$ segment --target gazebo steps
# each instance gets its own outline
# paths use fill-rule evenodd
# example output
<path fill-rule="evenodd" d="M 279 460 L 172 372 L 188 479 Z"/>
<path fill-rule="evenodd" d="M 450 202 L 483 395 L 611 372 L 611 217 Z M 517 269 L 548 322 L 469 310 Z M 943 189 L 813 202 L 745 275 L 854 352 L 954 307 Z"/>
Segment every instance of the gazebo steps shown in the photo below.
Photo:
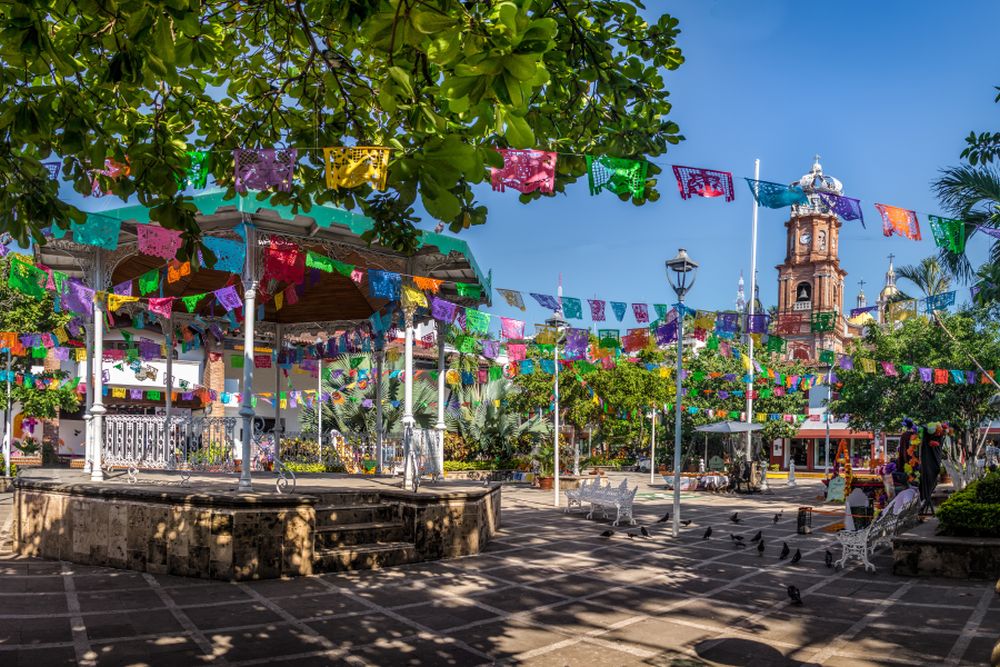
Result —
<path fill-rule="evenodd" d="M 377 501 L 371 503 L 346 505 L 322 504 L 315 506 L 316 524 L 317 530 L 348 524 L 375 523 L 382 523 L 394 521 L 397 517 L 398 508 L 395 504 L 382 503 Z"/>
<path fill-rule="evenodd" d="M 352 506 L 359 506 L 377 504 L 381 502 L 381 494 L 377 491 L 335 492 L 318 493 L 319 500 L 319 505 L 343 507 Z"/>
<path fill-rule="evenodd" d="M 337 548 L 317 548 L 314 558 L 314 572 L 327 572 L 363 569 L 374 569 L 405 564 L 420 560 L 415 544 L 411 542 L 384 542 L 378 543 L 349 546 Z"/>
<path fill-rule="evenodd" d="M 401 522 L 365 522 L 361 523 L 339 523 L 335 525 L 316 529 L 315 534 L 315 546 L 317 550 L 327 548 L 341 548 L 360 545 L 403 542 L 411 537 L 405 524 Z"/>

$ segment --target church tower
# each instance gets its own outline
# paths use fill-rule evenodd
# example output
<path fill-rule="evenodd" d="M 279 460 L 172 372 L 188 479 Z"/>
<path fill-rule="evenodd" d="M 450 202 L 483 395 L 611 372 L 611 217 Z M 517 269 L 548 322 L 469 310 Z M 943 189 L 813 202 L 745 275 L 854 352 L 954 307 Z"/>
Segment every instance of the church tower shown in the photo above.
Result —
<path fill-rule="evenodd" d="M 889 263 L 885 278 L 885 284 L 879 295 L 877 303 L 878 308 L 879 322 L 884 323 L 888 321 L 887 313 L 888 303 L 900 292 L 895 283 L 896 276 L 893 264 L 894 254 L 888 254 Z"/>
<path fill-rule="evenodd" d="M 821 350 L 843 351 L 845 340 L 849 334 L 843 307 L 845 271 L 840 267 L 838 252 L 839 233 L 842 223 L 821 198 L 819 193 L 843 194 L 843 185 L 835 178 L 824 174 L 817 155 L 811 171 L 790 185 L 801 187 L 808 197 L 809 204 L 793 205 L 790 218 L 786 223 L 786 259 L 778 267 L 778 319 L 773 332 L 787 340 L 789 358 L 817 361 Z"/>
<path fill-rule="evenodd" d="M 743 275 L 741 270 L 739 278 L 737 296 L 735 304 L 736 310 L 737 312 L 742 313 L 745 311 L 747 304 L 745 296 Z"/>

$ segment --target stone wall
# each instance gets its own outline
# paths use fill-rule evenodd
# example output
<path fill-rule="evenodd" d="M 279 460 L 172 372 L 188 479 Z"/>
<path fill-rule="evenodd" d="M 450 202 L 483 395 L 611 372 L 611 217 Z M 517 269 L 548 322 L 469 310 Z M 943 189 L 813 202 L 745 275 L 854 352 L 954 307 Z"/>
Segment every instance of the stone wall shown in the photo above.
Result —
<path fill-rule="evenodd" d="M 893 574 L 905 576 L 930 576 L 966 579 L 983 579 L 995 581 L 1000 577 L 1000 538 L 985 538 L 941 536 L 935 534 L 938 523 L 936 519 L 932 519 L 893 539 Z"/>
<path fill-rule="evenodd" d="M 442 493 L 433 495 L 398 492 L 381 492 L 383 500 L 398 504 L 399 515 L 410 531 L 420 560 L 430 560 L 463 556 L 477 553 L 495 536 L 501 525 L 501 485 L 495 484 L 481 492 Z"/>
<path fill-rule="evenodd" d="M 146 572 L 228 580 L 241 580 L 312 574 L 313 558 L 314 496 L 274 497 L 187 493 L 175 490 L 102 486 L 18 480 L 15 492 L 15 552 L 21 555 L 65 560 L 77 563 L 124 568 Z"/>

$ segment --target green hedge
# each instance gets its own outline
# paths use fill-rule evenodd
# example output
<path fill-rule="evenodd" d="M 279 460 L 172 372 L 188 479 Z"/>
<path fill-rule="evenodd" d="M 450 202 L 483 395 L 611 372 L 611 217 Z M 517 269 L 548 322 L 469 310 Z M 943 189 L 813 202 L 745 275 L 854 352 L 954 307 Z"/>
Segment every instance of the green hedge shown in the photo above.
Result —
<path fill-rule="evenodd" d="M 0 476 L 2 476 L 5 471 L 5 460 L 2 454 L 0 454 Z M 10 473 L 12 478 L 17 476 L 18 468 L 16 464 L 12 462 L 10 467 L 11 467 Z"/>
<path fill-rule="evenodd" d="M 491 461 L 450 461 L 446 460 L 444 463 L 444 470 L 449 471 L 490 470 L 495 469 L 495 462 Z"/>
<path fill-rule="evenodd" d="M 304 462 L 287 461 L 284 465 L 293 473 L 321 473 L 328 472 L 341 473 L 346 471 L 343 466 L 334 464 L 328 465 L 317 462 L 310 463 Z"/>
<path fill-rule="evenodd" d="M 950 535 L 977 537 L 1000 537 L 1000 470 L 974 482 L 961 491 L 953 494 L 937 508 L 936 515 L 940 522 L 943 532 Z"/>

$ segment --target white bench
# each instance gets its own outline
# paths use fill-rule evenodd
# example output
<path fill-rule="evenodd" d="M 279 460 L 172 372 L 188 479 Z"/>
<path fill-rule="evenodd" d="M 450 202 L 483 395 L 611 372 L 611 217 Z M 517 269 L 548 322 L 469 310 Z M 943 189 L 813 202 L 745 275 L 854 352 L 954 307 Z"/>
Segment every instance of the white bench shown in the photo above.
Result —
<path fill-rule="evenodd" d="M 867 527 L 854 531 L 845 530 L 839 531 L 836 535 L 843 548 L 842 557 L 835 563 L 840 569 L 852 558 L 862 561 L 866 570 L 876 571 L 875 567 L 867 557 L 878 548 L 884 546 L 891 546 L 893 537 L 906 530 L 917 521 L 920 504 L 919 495 L 913 490 L 904 497 L 898 497 L 885 507 L 882 511 Z"/>
<path fill-rule="evenodd" d="M 632 513 L 634 501 L 638 487 L 629 490 L 627 480 L 623 480 L 619 486 L 601 486 L 599 481 L 595 480 L 594 484 L 584 485 L 577 489 L 567 491 L 568 504 L 567 511 L 571 511 L 568 503 L 572 503 L 573 509 L 582 509 L 584 504 L 590 504 L 590 510 L 586 518 L 591 519 L 599 509 L 605 519 L 610 518 L 610 513 L 613 509 L 616 514 L 612 525 L 616 526 L 625 519 L 632 525 L 636 523 Z"/>
<path fill-rule="evenodd" d="M 583 480 L 576 489 L 568 489 L 564 492 L 567 499 L 567 504 L 564 512 L 582 511 L 583 507 L 583 496 L 597 489 L 600 485 L 600 477 L 597 477 L 592 480 Z"/>

